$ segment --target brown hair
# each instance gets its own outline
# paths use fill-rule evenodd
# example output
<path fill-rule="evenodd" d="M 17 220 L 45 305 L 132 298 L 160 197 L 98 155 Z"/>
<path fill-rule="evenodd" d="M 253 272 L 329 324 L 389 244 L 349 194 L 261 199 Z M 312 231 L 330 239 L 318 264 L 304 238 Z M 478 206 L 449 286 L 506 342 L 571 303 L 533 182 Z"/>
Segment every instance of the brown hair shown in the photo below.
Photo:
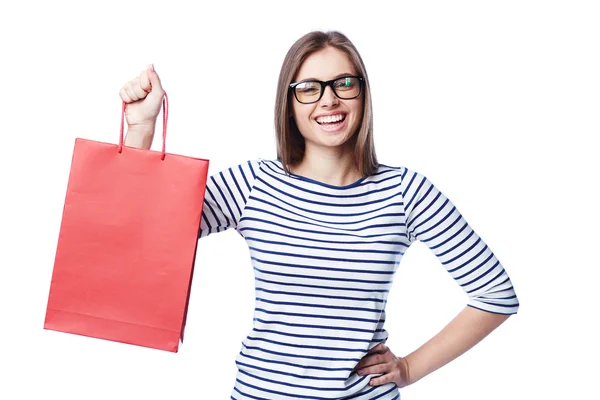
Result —
<path fill-rule="evenodd" d="M 343 34 L 337 31 L 313 31 L 303 36 L 294 43 L 287 53 L 282 66 L 279 77 L 275 107 L 275 126 L 277 146 L 277 158 L 283 165 L 285 173 L 289 173 L 289 166 L 301 161 L 304 155 L 305 147 L 305 141 L 291 115 L 292 105 L 291 106 L 292 96 L 289 87 L 305 59 L 315 52 L 330 47 L 338 49 L 347 54 L 355 69 L 357 74 L 364 77 L 363 88 L 363 114 L 361 124 L 357 132 L 350 140 L 354 141 L 354 161 L 363 176 L 370 176 L 376 172 L 378 165 L 374 147 L 372 106 L 369 82 L 366 69 L 359 53 L 350 40 Z"/>

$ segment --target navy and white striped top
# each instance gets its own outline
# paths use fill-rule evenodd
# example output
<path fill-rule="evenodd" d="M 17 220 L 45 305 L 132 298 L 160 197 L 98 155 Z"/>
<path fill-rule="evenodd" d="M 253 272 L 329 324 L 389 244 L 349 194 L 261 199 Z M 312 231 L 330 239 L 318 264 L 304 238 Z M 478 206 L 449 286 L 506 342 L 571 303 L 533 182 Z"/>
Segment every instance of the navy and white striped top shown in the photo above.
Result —
<path fill-rule="evenodd" d="M 395 273 L 405 252 L 416 239 L 426 244 L 467 295 L 469 306 L 494 313 L 513 314 L 518 311 L 519 303 L 508 275 L 491 250 L 471 228 L 453 204 L 423 175 L 403 167 L 379 166 L 377 173 L 345 186 L 334 186 L 294 174 L 286 175 L 280 160 L 259 159 L 248 161 L 210 176 L 207 182 L 199 238 L 234 227 L 249 246 L 256 283 L 256 294 L 253 329 L 243 341 L 240 353 L 235 357 L 238 370 L 231 398 L 239 400 L 330 399 L 400 399 L 400 394 L 394 382 L 373 387 L 367 383 L 379 374 L 359 376 L 352 370 L 370 348 L 387 339 L 385 306 Z"/>

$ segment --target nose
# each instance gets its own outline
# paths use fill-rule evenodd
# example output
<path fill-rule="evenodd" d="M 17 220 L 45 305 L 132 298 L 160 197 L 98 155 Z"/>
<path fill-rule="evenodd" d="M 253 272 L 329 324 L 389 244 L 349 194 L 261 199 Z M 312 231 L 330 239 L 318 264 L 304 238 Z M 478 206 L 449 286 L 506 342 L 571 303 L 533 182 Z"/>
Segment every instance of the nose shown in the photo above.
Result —
<path fill-rule="evenodd" d="M 331 106 L 336 105 L 340 102 L 338 98 L 333 91 L 332 87 L 329 85 L 325 87 L 324 92 L 320 101 L 323 106 Z"/>

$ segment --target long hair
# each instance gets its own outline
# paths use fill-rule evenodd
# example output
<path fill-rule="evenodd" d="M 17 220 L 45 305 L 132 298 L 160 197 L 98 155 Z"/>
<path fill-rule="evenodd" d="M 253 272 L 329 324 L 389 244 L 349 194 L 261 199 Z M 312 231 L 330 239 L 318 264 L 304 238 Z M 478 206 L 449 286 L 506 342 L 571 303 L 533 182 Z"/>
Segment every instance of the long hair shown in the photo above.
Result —
<path fill-rule="evenodd" d="M 345 35 L 337 31 L 314 31 L 308 33 L 296 41 L 289 50 L 283 62 L 279 77 L 275 107 L 275 126 L 277 146 L 277 159 L 282 163 L 285 173 L 289 175 L 289 166 L 301 161 L 304 155 L 305 147 L 305 141 L 291 115 L 293 97 L 289 87 L 305 59 L 315 52 L 329 47 L 333 47 L 346 53 L 358 74 L 364 77 L 363 88 L 363 113 L 360 127 L 350 140 L 354 140 L 354 161 L 363 176 L 370 176 L 376 172 L 378 165 L 374 147 L 372 106 L 369 80 L 362 58 L 353 44 Z"/>

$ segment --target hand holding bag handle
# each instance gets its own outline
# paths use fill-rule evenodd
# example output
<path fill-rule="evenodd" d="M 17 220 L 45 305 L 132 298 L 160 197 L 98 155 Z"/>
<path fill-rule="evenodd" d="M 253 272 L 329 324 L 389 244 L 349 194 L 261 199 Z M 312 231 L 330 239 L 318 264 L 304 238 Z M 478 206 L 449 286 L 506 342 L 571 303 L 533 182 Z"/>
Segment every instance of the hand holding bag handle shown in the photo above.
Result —
<path fill-rule="evenodd" d="M 166 151 L 165 153 L 166 145 L 166 132 L 168 117 L 168 97 L 166 92 L 164 92 L 164 97 L 162 101 L 163 115 L 163 138 L 162 147 L 161 160 L 165 160 Z M 124 124 L 126 105 L 127 103 L 123 101 L 122 104 L 121 120 L 118 153 L 122 153 L 122 149 L 124 140 Z"/>

